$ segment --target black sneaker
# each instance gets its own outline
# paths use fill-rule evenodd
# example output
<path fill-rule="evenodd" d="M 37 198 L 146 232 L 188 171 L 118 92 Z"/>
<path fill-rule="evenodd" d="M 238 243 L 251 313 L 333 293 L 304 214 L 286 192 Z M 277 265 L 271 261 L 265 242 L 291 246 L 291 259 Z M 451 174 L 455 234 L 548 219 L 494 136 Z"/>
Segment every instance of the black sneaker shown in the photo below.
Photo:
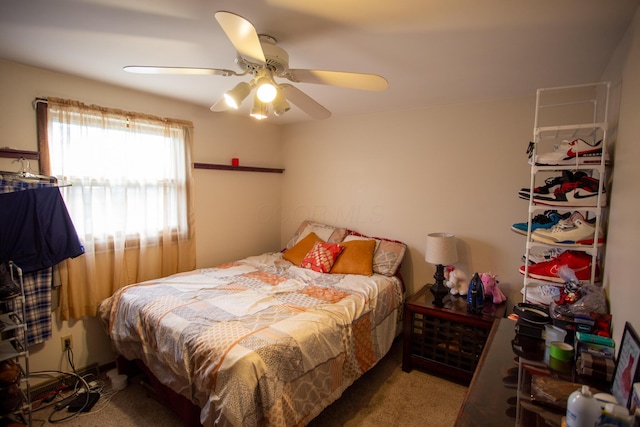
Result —
<path fill-rule="evenodd" d="M 563 184 L 571 182 L 576 182 L 583 177 L 587 176 L 585 172 L 579 171 L 574 174 L 570 171 L 563 171 L 561 176 L 546 178 L 544 186 L 534 188 L 534 195 L 544 195 L 553 194 L 555 190 L 563 185 Z M 528 200 L 530 196 L 530 188 L 521 188 L 518 193 L 520 198 Z"/>
<path fill-rule="evenodd" d="M 0 300 L 3 300 L 15 297 L 21 294 L 20 287 L 15 284 L 11 278 L 11 274 L 4 264 L 0 264 Z"/>

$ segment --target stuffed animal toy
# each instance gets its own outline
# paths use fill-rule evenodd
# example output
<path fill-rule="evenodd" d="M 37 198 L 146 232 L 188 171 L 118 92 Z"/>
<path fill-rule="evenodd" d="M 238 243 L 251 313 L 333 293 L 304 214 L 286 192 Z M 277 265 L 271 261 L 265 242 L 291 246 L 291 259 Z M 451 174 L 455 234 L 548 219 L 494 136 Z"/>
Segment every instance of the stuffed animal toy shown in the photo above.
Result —
<path fill-rule="evenodd" d="M 499 304 L 506 301 L 506 297 L 503 292 L 499 289 L 498 284 L 499 283 L 496 279 L 497 276 L 491 273 L 483 273 L 479 276 L 484 286 L 485 295 L 492 296 L 492 300 L 494 304 Z"/>
<path fill-rule="evenodd" d="M 446 286 L 450 288 L 450 293 L 453 295 L 466 295 L 468 291 L 468 283 L 466 275 L 461 270 L 457 269 L 453 266 L 449 265 L 450 266 L 446 266 L 445 273 L 446 283 L 445 281 Z"/>

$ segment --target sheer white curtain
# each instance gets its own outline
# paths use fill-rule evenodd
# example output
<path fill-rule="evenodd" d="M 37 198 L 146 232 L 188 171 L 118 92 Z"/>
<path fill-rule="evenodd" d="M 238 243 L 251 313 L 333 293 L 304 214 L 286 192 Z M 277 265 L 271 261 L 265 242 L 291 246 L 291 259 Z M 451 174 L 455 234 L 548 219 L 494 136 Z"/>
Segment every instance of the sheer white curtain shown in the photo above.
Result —
<path fill-rule="evenodd" d="M 60 265 L 62 286 L 61 305 L 63 319 L 95 315 L 97 304 L 122 286 L 195 268 L 195 250 L 191 177 L 192 123 L 88 105 L 79 102 L 49 98 L 46 110 L 46 146 L 43 158 L 48 160 L 48 173 L 71 185 L 60 188 L 68 210 L 85 249 L 85 254 Z"/>

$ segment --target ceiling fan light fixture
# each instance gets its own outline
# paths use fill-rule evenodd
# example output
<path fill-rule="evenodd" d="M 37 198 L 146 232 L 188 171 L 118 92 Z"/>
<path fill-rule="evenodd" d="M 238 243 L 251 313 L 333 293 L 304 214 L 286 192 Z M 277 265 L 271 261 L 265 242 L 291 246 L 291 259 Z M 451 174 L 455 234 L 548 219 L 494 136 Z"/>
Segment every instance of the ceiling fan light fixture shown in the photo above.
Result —
<path fill-rule="evenodd" d="M 251 86 L 246 82 L 240 82 L 232 89 L 224 93 L 225 102 L 230 108 L 238 109 L 243 100 L 248 96 L 251 91 Z"/>
<path fill-rule="evenodd" d="M 276 97 L 277 93 L 277 89 L 272 80 L 267 77 L 258 77 L 256 84 L 257 88 L 256 92 L 258 97 L 261 101 L 265 103 L 269 103 L 273 101 Z"/>
<path fill-rule="evenodd" d="M 258 120 L 262 120 L 267 118 L 268 114 L 268 107 L 266 103 L 262 102 L 259 98 L 258 94 L 256 93 L 250 113 L 250 116 Z"/>
<path fill-rule="evenodd" d="M 281 91 L 278 87 L 276 96 L 272 103 L 273 111 L 275 115 L 279 117 L 283 115 L 290 110 L 290 105 Z"/>

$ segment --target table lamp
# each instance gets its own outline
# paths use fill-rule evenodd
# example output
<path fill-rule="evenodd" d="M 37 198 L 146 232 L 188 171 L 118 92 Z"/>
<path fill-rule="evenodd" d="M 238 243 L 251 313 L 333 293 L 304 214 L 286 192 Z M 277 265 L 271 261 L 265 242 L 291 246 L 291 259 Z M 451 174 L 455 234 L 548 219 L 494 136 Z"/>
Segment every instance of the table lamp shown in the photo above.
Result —
<path fill-rule="evenodd" d="M 445 278 L 444 273 L 445 266 L 455 263 L 458 259 L 454 235 L 449 233 L 432 233 L 427 235 L 427 245 L 425 259 L 428 263 L 436 265 L 436 271 L 434 275 L 435 283 L 431 286 L 430 291 L 434 296 L 433 304 L 438 307 L 444 307 L 443 299 L 449 294 L 449 290 L 444 283 Z"/>

